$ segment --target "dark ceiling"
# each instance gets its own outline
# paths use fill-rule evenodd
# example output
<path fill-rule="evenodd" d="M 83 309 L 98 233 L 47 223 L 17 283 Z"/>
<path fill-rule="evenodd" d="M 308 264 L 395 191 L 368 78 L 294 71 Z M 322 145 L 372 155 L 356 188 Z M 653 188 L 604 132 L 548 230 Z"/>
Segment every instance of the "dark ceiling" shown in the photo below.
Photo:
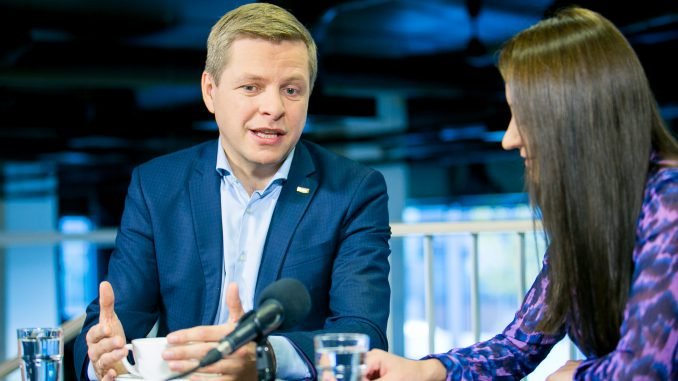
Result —
<path fill-rule="evenodd" d="M 200 99 L 199 80 L 204 62 L 206 37 L 212 24 L 225 12 L 248 1 L 168 0 L 0 0 L 0 160 L 40 162 L 57 172 L 64 206 L 68 199 L 88 199 L 87 194 L 96 193 L 100 203 L 107 193 L 120 204 L 131 167 L 152 157 L 216 137 L 215 125 Z M 311 102 L 306 137 L 368 164 L 400 162 L 452 165 L 516 159 L 516 155 L 501 152 L 499 141 L 508 119 L 501 80 L 494 66 L 494 52 L 509 36 L 541 19 L 547 13 L 572 2 L 540 0 L 438 0 L 310 1 L 271 1 L 292 11 L 311 30 L 319 46 L 320 72 Z M 676 53 L 678 45 L 678 8 L 675 0 L 632 2 L 607 0 L 576 2 L 601 12 L 621 27 L 637 51 L 647 71 L 666 120 L 675 132 L 678 113 L 678 92 L 676 88 Z"/>

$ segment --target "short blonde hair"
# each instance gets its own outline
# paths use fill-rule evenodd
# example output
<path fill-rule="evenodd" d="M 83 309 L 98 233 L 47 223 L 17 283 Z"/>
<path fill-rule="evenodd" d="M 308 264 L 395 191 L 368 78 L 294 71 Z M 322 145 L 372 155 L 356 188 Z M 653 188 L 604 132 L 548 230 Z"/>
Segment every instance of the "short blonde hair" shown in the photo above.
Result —
<path fill-rule="evenodd" d="M 310 33 L 302 23 L 288 11 L 276 5 L 265 3 L 251 3 L 239 7 L 225 14 L 212 28 L 207 41 L 207 55 L 205 71 L 211 75 L 218 85 L 222 71 L 228 62 L 228 52 L 232 43 L 239 38 L 257 38 L 275 42 L 286 41 L 301 41 L 306 45 L 309 59 L 310 85 L 312 89 L 317 75 L 317 50 L 316 45 Z"/>

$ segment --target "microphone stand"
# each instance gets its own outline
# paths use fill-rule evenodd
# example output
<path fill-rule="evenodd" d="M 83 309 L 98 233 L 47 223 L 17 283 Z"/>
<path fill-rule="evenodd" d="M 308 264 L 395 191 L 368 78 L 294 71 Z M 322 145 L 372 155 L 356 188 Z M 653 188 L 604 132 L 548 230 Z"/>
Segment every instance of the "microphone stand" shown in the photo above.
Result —
<path fill-rule="evenodd" d="M 274 354 L 270 353 L 271 349 L 269 345 L 267 345 L 267 340 L 265 336 L 263 336 L 257 341 L 256 352 L 256 365 L 258 377 L 258 381 L 275 381 L 275 371 L 271 360 L 273 355 Z"/>

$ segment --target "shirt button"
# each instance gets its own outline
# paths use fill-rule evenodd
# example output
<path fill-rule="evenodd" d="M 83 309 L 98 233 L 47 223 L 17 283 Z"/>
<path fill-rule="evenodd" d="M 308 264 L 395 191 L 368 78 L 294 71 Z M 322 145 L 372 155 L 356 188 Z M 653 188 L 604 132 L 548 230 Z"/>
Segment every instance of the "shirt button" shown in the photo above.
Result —
<path fill-rule="evenodd" d="M 239 261 L 241 262 L 245 262 L 246 256 L 243 252 L 239 257 Z"/>

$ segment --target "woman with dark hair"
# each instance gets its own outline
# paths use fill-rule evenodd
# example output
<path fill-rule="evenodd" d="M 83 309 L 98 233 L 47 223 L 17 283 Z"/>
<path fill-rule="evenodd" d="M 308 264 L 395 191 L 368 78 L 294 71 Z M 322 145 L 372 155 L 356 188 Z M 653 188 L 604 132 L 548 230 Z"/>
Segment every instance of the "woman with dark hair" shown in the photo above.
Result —
<path fill-rule="evenodd" d="M 368 353 L 366 379 L 397 380 L 520 379 L 534 370 L 555 344 L 568 334 L 587 359 L 568 362 L 548 379 L 626 380 L 634 378 L 666 380 L 678 380 L 678 165 L 678 144 L 663 124 L 643 68 L 631 46 L 612 23 L 595 12 L 573 6 L 517 34 L 501 49 L 499 64 L 512 117 L 502 142 L 504 149 L 518 149 L 525 160 L 527 187 L 534 210 L 540 215 L 549 244 L 542 269 L 512 322 L 500 335 L 470 347 L 428 356 L 422 361 L 411 361 L 376 349 Z"/>

